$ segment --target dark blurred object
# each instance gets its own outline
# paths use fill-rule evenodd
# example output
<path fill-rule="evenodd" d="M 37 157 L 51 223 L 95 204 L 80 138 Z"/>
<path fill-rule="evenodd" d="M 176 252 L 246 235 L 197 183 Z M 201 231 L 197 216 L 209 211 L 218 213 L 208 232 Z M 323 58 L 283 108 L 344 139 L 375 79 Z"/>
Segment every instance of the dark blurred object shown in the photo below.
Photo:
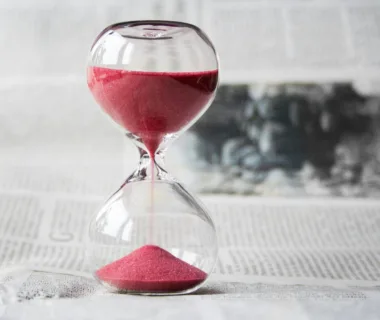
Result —
<path fill-rule="evenodd" d="M 200 144 L 196 147 L 200 157 L 206 160 L 211 164 L 222 164 L 222 150 L 227 140 L 237 137 L 242 137 L 243 133 L 239 126 L 239 120 L 245 108 L 246 104 L 252 101 L 248 94 L 247 87 L 245 86 L 223 86 L 218 89 L 218 93 L 212 105 L 205 114 L 197 122 L 191 129 L 199 138 Z"/>
<path fill-rule="evenodd" d="M 374 131 L 378 131 L 373 119 L 380 119 L 380 115 L 374 111 L 373 103 L 369 104 L 369 98 L 358 94 L 350 84 L 334 84 L 321 86 L 314 84 L 297 85 L 291 84 L 272 86 L 257 95 L 251 93 L 249 86 L 222 86 L 213 105 L 195 126 L 191 130 L 197 137 L 196 149 L 199 159 L 211 166 L 219 166 L 224 173 L 232 172 L 235 177 L 246 177 L 248 171 L 252 185 L 263 183 L 272 170 L 278 169 L 283 170 L 286 176 L 298 180 L 306 164 L 310 168 L 305 179 L 318 179 L 327 188 L 333 189 L 332 194 L 342 194 L 341 186 L 360 185 L 363 181 L 364 168 L 376 156 L 368 147 L 378 138 Z M 354 191 L 359 195 L 363 193 Z"/>

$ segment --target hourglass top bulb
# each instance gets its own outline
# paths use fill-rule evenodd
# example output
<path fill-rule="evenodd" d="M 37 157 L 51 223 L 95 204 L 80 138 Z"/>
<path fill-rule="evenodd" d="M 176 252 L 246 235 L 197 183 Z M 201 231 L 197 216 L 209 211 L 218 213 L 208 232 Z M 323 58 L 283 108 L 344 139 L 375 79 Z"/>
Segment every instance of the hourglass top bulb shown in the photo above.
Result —
<path fill-rule="evenodd" d="M 92 47 L 88 69 L 88 85 L 97 102 L 112 119 L 144 144 L 146 148 L 151 155 L 156 152 L 165 136 L 172 134 L 177 134 L 191 125 L 207 108 L 214 95 L 218 80 L 218 64 L 214 49 L 208 39 L 198 28 L 188 24 L 177 22 L 149 21 L 130 22 L 114 25 L 104 30 Z"/>

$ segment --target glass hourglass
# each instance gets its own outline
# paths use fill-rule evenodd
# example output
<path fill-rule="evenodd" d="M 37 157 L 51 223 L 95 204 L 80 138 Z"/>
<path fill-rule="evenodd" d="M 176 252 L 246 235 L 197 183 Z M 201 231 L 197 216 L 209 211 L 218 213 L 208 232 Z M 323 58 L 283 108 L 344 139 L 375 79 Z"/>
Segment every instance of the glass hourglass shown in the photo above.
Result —
<path fill-rule="evenodd" d="M 140 154 L 140 162 L 137 169 L 130 175 L 120 189 L 113 194 L 90 223 L 89 240 L 87 255 L 96 279 L 110 290 L 119 292 L 149 295 L 164 295 L 189 293 L 199 288 L 211 273 L 217 258 L 217 242 L 215 228 L 206 208 L 163 168 L 164 153 L 170 143 L 195 122 L 206 110 L 214 98 L 218 81 L 218 59 L 211 41 L 198 27 L 187 23 L 168 21 L 132 21 L 111 25 L 99 34 L 91 49 L 87 68 L 88 86 L 98 104 L 124 131 L 137 147 Z"/>

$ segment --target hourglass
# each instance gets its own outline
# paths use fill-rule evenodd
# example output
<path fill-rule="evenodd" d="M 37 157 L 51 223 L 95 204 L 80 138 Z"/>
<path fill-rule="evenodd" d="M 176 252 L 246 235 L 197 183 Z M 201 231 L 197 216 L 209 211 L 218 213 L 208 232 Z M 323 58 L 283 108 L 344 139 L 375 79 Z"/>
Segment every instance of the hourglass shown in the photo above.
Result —
<path fill-rule="evenodd" d="M 100 33 L 91 49 L 87 72 L 89 88 L 99 105 L 122 129 L 138 148 L 140 155 L 140 162 L 137 169 L 130 175 L 120 189 L 113 194 L 90 223 L 89 240 L 87 254 L 96 279 L 110 290 L 119 292 L 149 295 L 164 295 L 189 293 L 200 287 L 211 273 L 217 259 L 217 245 L 215 227 L 204 206 L 163 168 L 164 154 L 169 144 L 194 123 L 206 110 L 214 98 L 218 81 L 218 60 L 214 47 L 206 35 L 196 26 L 187 23 L 167 21 L 132 21 L 111 25 Z"/>

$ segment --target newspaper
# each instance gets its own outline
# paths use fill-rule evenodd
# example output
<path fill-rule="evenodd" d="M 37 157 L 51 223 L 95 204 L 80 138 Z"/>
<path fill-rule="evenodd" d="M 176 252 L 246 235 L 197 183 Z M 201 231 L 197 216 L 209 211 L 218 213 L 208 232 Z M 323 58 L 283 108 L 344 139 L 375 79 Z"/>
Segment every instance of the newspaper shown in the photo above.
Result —
<path fill-rule="evenodd" d="M 207 0 L 201 2 L 202 17 L 200 23 L 213 40 L 222 62 L 222 81 L 230 83 L 241 83 L 257 81 L 277 82 L 292 81 L 308 82 L 329 81 L 348 81 L 364 79 L 378 81 L 380 73 L 380 59 L 377 53 L 380 45 L 378 32 L 379 28 L 380 5 L 377 0 L 351 1 L 333 0 L 305 1 L 299 0 L 277 1 L 249 1 Z"/>

